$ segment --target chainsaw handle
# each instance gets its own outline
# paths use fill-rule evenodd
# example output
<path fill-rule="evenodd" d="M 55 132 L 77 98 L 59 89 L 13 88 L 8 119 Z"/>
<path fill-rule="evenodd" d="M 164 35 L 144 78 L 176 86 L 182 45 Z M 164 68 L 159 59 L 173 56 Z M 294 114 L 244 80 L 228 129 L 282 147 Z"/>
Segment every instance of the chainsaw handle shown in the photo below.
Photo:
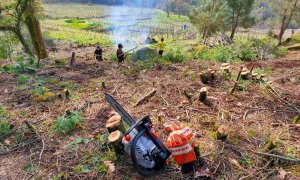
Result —
<path fill-rule="evenodd" d="M 138 126 L 141 125 L 145 125 L 146 123 L 150 123 L 151 122 L 149 116 L 147 116 L 143 117 L 143 118 L 139 120 L 126 131 L 124 135 L 125 137 L 127 135 L 132 131 Z"/>

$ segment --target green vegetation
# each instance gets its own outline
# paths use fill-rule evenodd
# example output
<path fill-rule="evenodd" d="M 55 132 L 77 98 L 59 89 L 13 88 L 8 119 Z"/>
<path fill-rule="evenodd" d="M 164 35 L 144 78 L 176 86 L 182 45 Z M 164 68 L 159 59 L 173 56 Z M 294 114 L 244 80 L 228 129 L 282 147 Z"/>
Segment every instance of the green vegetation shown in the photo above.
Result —
<path fill-rule="evenodd" d="M 278 57 L 286 54 L 287 51 L 286 48 L 277 46 L 275 40 L 270 39 L 266 38 L 262 39 L 255 39 L 253 38 L 248 40 L 246 39 L 241 39 L 236 41 L 232 44 L 225 46 L 215 46 L 211 48 L 205 48 L 204 50 L 197 54 L 199 59 L 210 60 L 215 60 L 221 62 L 243 61 L 250 61 L 260 59 L 270 58 L 274 57 Z"/>
<path fill-rule="evenodd" d="M 37 69 L 34 67 L 35 59 L 32 57 L 26 57 L 26 60 L 24 56 L 19 56 L 18 58 L 17 56 L 16 63 L 14 65 L 10 64 L 3 65 L 2 67 L 4 71 L 16 74 L 32 74 L 36 73 Z"/>
<path fill-rule="evenodd" d="M 11 133 L 12 130 L 10 125 L 6 119 L 8 115 L 8 113 L 4 106 L 0 103 L 0 140 L 5 136 L 10 133 Z"/>
<path fill-rule="evenodd" d="M 32 95 L 33 97 L 35 102 L 49 101 L 50 100 L 54 97 L 54 94 L 46 87 L 42 86 L 38 86 L 32 91 Z"/>
<path fill-rule="evenodd" d="M 300 124 L 300 113 L 299 111 L 298 116 L 297 114 L 294 118 L 294 122 L 298 124 Z"/>
<path fill-rule="evenodd" d="M 79 112 L 72 111 L 74 112 L 67 113 L 66 117 L 57 117 L 55 122 L 52 127 L 55 133 L 56 132 L 58 134 L 68 134 L 72 132 L 81 126 L 81 125 L 83 121 L 81 116 Z"/>

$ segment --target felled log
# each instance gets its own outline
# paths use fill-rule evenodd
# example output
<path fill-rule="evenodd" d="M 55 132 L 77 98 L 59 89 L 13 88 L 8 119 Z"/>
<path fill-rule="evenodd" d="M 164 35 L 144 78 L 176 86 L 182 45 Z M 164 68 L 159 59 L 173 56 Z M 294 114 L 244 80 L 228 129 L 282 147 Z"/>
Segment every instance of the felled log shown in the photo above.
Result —
<path fill-rule="evenodd" d="M 216 139 L 219 140 L 223 141 L 227 140 L 228 136 L 228 127 L 224 125 L 221 125 L 218 129 L 216 133 Z"/>
<path fill-rule="evenodd" d="M 115 152 L 119 153 L 123 152 L 124 148 L 124 146 L 122 142 L 123 134 L 121 131 L 117 130 L 112 132 L 111 132 L 108 137 L 108 142 L 114 147 L 115 151 Z"/>
<path fill-rule="evenodd" d="M 126 132 L 126 128 L 123 122 L 122 121 L 121 117 L 118 115 L 116 115 L 112 117 L 107 121 L 106 126 L 107 129 L 110 134 L 112 132 L 118 130 L 124 133 Z"/>
<path fill-rule="evenodd" d="M 200 90 L 199 99 L 199 101 L 203 102 L 207 101 L 208 92 L 206 87 L 202 87 Z"/>
<path fill-rule="evenodd" d="M 238 84 L 239 80 L 240 79 L 243 68 L 243 66 L 241 66 L 240 70 L 237 77 L 236 81 L 231 91 L 230 92 L 231 95 L 235 90 Z"/>
<path fill-rule="evenodd" d="M 151 97 L 155 95 L 157 91 L 156 91 L 154 88 L 151 92 L 139 100 L 137 102 L 134 106 L 136 107 L 140 105 L 151 98 Z"/>

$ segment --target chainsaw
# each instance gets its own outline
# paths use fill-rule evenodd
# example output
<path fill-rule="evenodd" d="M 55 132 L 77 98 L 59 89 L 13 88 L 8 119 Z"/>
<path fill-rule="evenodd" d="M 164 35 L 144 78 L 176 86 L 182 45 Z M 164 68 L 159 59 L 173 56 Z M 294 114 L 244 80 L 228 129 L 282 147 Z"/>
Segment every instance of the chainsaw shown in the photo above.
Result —
<path fill-rule="evenodd" d="M 141 119 L 137 121 L 133 120 L 133 119 L 122 107 L 113 97 L 106 93 L 105 92 L 105 97 L 110 104 L 121 117 L 123 121 L 125 121 L 130 127 L 125 133 L 122 139 L 122 143 L 124 144 L 124 148 L 125 152 L 131 156 L 133 164 L 139 173 L 143 175 L 153 175 L 158 171 L 163 168 L 166 163 L 166 161 L 170 155 L 170 153 L 167 149 L 158 138 L 158 137 L 152 130 L 152 124 L 149 116 L 146 116 Z"/>

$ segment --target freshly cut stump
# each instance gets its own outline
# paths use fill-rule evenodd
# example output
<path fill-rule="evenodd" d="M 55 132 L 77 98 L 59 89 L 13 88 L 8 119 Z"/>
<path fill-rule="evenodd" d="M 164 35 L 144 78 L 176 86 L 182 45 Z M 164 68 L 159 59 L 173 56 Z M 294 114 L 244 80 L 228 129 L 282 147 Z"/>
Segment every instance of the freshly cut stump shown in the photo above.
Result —
<path fill-rule="evenodd" d="M 207 72 L 204 72 L 200 74 L 200 78 L 202 83 L 205 84 L 207 84 L 209 80 L 209 76 Z"/>
<path fill-rule="evenodd" d="M 223 141 L 227 140 L 228 136 L 228 127 L 224 125 L 221 125 L 218 129 L 216 134 L 216 138 L 219 140 Z"/>
<path fill-rule="evenodd" d="M 204 87 L 200 89 L 200 92 L 199 99 L 202 103 L 203 102 L 207 101 L 208 93 L 207 89 L 208 88 Z"/>
<path fill-rule="evenodd" d="M 106 127 L 109 133 L 113 132 L 114 131 L 119 130 L 124 133 L 126 132 L 126 129 L 123 122 L 122 121 L 121 117 L 119 115 L 115 115 L 109 119 L 106 124 Z"/>
<path fill-rule="evenodd" d="M 124 148 L 124 145 L 122 143 L 123 133 L 121 131 L 117 130 L 109 134 L 108 139 L 109 143 L 111 143 L 117 153 L 119 153 L 123 152 Z"/>

